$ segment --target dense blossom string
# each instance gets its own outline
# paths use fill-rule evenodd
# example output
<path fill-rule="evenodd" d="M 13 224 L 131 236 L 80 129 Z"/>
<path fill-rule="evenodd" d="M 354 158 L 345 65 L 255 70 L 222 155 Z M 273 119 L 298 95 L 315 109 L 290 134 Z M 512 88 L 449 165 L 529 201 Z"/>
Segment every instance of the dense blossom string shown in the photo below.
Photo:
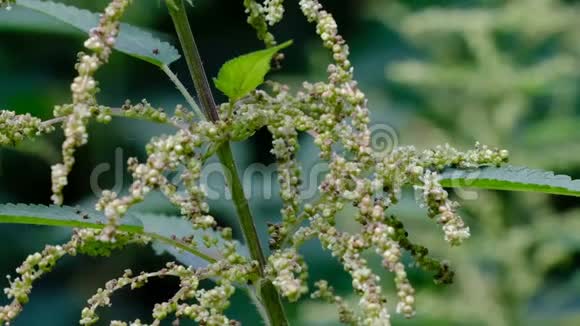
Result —
<path fill-rule="evenodd" d="M 78 72 L 78 76 L 73 81 L 71 85 L 72 97 L 73 102 L 70 112 L 63 112 L 55 109 L 55 115 L 59 116 L 66 113 L 66 119 L 64 123 L 65 140 L 62 145 L 63 162 L 52 166 L 52 179 L 53 203 L 62 204 L 63 200 L 62 191 L 68 182 L 67 177 L 75 162 L 74 155 L 76 148 L 87 143 L 88 137 L 86 126 L 91 115 L 90 107 L 96 103 L 95 95 L 98 91 L 97 82 L 93 77 L 95 73 L 103 64 L 107 63 L 119 32 L 119 21 L 130 2 L 129 0 L 114 0 L 107 7 L 102 15 L 98 26 L 90 30 L 90 38 L 85 41 L 84 46 L 94 53 L 90 55 L 81 52 L 78 56 L 78 61 L 75 67 Z"/>

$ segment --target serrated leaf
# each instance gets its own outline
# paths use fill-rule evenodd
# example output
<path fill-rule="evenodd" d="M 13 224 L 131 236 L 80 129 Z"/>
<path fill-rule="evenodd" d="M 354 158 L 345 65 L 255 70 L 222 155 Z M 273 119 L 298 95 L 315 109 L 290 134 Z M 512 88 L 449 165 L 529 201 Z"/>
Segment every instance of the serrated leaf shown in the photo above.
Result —
<path fill-rule="evenodd" d="M 220 233 L 212 230 L 200 231 L 202 230 L 193 230 L 191 224 L 187 221 L 180 217 L 157 214 L 141 213 L 137 213 L 138 217 L 143 224 L 146 232 L 152 232 L 170 238 L 179 238 L 192 237 L 199 249 L 203 248 L 203 252 L 210 256 L 215 257 L 220 255 L 218 251 L 215 247 L 209 248 L 205 248 L 202 240 L 204 235 L 206 235 L 218 240 L 218 246 L 223 245 L 225 242 Z M 182 250 L 166 243 L 155 241 L 152 248 L 159 254 L 167 253 L 175 257 L 176 260 L 187 266 L 200 267 L 204 266 L 207 262 L 201 258 L 187 251 Z M 248 256 L 248 251 L 246 247 L 238 244 L 239 253 Z"/>
<path fill-rule="evenodd" d="M 466 170 L 454 169 L 446 169 L 440 176 L 440 183 L 446 187 L 458 187 L 479 188 L 496 190 L 523 191 L 572 196 L 580 196 L 580 180 L 574 180 L 570 177 L 565 175 L 555 175 L 553 172 L 535 169 L 531 169 L 524 167 L 507 166 L 503 167 L 485 167 L 477 169 Z"/>
<path fill-rule="evenodd" d="M 25 224 L 55 226 L 75 227 L 90 228 L 103 228 L 107 220 L 102 213 L 94 210 L 81 209 L 67 206 L 53 206 L 18 204 L 2 204 L 0 207 L 0 223 Z M 128 215 L 123 221 L 123 231 L 133 232 L 143 228 L 142 223 L 132 215 Z"/>
<path fill-rule="evenodd" d="M 255 89 L 264 82 L 264 78 L 270 69 L 270 63 L 274 55 L 279 51 L 291 45 L 293 41 L 288 41 L 277 46 L 262 50 L 249 53 L 235 58 L 228 61 L 221 67 L 217 78 L 214 78 L 215 86 L 231 100 L 236 101 Z"/>
<path fill-rule="evenodd" d="M 194 267 L 201 267 L 209 262 L 215 261 L 217 250 L 205 248 L 202 243 L 203 232 L 194 230 L 190 224 L 182 218 L 140 213 L 129 213 L 121 220 L 120 231 L 152 237 L 154 247 L 159 253 L 166 252 L 170 253 L 179 261 Z M 91 209 L 82 209 L 65 206 L 54 206 L 15 204 L 0 204 L 0 223 L 55 226 L 79 228 L 85 228 L 102 229 L 106 223 L 106 218 L 102 213 Z M 178 240 L 181 238 L 190 236 L 196 241 L 197 246 L 192 246 Z M 221 239 L 220 235 L 214 232 L 210 235 L 215 238 Z M 241 248 L 242 252 L 246 249 Z"/>
<path fill-rule="evenodd" d="M 23 7 L 16 7 L 9 11 L 5 10 L 0 10 L 0 27 L 4 33 L 4 31 L 16 31 L 21 32 L 49 34 L 53 36 L 57 34 L 62 35 L 77 35 L 81 33 L 79 30 L 72 28 L 68 25 L 46 15 Z"/>
<path fill-rule="evenodd" d="M 116 50 L 148 62 L 158 66 L 167 65 L 179 59 L 180 56 L 176 48 L 171 45 L 156 38 L 150 33 L 129 24 L 121 23 L 120 32 L 114 47 Z M 74 27 L 86 33 L 92 28 L 96 27 L 99 22 L 99 15 L 86 10 L 58 3 L 48 1 L 30 0 L 17 0 L 17 6 L 30 9 L 50 16 L 58 20 Z"/>

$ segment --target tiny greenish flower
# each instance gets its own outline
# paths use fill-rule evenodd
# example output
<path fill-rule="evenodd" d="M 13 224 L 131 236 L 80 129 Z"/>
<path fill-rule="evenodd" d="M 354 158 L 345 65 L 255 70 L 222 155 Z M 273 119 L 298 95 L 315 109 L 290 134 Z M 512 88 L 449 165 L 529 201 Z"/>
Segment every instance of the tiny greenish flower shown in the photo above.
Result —
<path fill-rule="evenodd" d="M 26 139 L 27 138 L 44 134 L 54 131 L 54 127 L 49 124 L 43 123 L 41 119 L 34 117 L 29 114 L 16 114 L 14 111 L 0 110 L 0 145 L 4 146 L 9 145 L 14 145 Z"/>

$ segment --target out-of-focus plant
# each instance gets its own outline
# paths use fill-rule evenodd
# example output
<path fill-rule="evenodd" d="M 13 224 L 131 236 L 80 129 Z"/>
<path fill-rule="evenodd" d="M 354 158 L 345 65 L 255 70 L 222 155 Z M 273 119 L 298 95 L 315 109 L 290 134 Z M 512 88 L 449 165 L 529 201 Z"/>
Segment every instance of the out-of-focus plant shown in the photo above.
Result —
<path fill-rule="evenodd" d="M 166 0 L 200 106 L 168 66 L 180 57 L 174 48 L 139 29 L 119 22 L 132 1 L 112 0 L 100 16 L 70 6 L 35 0 L 0 0 L 0 5 L 27 7 L 47 14 L 90 34 L 74 66 L 77 74 L 70 86 L 72 102 L 54 107 L 54 118 L 45 120 L 4 110 L 0 116 L 1 145 L 11 145 L 28 138 L 53 132 L 59 124 L 63 129 L 62 162 L 52 165 L 52 206 L 0 205 L 0 222 L 75 227 L 71 240 L 63 245 L 50 245 L 26 258 L 4 292 L 12 302 L 0 308 L 0 321 L 10 324 L 23 310 L 36 281 L 47 273 L 66 255 L 107 256 L 130 245 L 150 245 L 177 258 L 158 271 L 135 273 L 126 269 L 120 277 L 109 281 L 90 298 L 81 313 L 80 324 L 89 325 L 99 322 L 99 309 L 111 305 L 111 295 L 125 288 L 135 289 L 146 285 L 151 278 L 171 277 L 179 280 L 179 287 L 170 298 L 155 304 L 148 324 L 159 325 L 166 319 L 195 321 L 202 325 L 238 325 L 226 312 L 233 294 L 240 289 L 252 298 L 266 325 L 288 325 L 281 297 L 293 303 L 306 294 L 336 306 L 340 322 L 355 325 L 390 325 L 391 316 L 380 277 L 365 255 L 369 252 L 377 255 L 384 270 L 393 274 L 397 314 L 410 318 L 415 315 L 415 291 L 409 279 L 404 253 L 410 254 L 414 265 L 431 274 L 436 283 L 450 284 L 455 274 L 448 264 L 433 257 L 428 247 L 414 242 L 401 218 L 389 210 L 399 202 L 405 188 L 413 188 L 423 213 L 440 225 L 447 245 L 460 245 L 472 234 L 444 187 L 474 187 L 580 196 L 580 182 L 548 172 L 505 166 L 509 152 L 476 143 L 475 148 L 461 153 L 447 144 L 419 152 L 413 146 L 397 147 L 385 152 L 372 148 L 366 95 L 359 88 L 349 56 L 349 47 L 338 31 L 337 23 L 317 0 L 300 0 L 298 6 L 307 20 L 316 25 L 316 31 L 331 57 L 326 81 L 306 82 L 295 93 L 285 84 L 269 82 L 269 88 L 258 89 L 272 65 L 281 66 L 284 56 L 279 53 L 293 42 L 278 44 L 269 28 L 282 20 L 285 10 L 283 1 L 243 1 L 250 24 L 268 48 L 234 58 L 223 65 L 214 83 L 229 101 L 216 105 L 188 20 L 186 0 Z M 75 162 L 77 149 L 89 142 L 88 122 L 109 123 L 114 117 L 141 119 L 174 127 L 175 133 L 152 138 L 146 147 L 148 157 L 142 162 L 130 157 L 127 164 L 134 180 L 126 193 L 103 191 L 94 211 L 63 206 L 63 192 Z M 188 106 L 178 105 L 172 116 L 146 102 L 109 107 L 98 103 L 96 72 L 108 62 L 115 49 L 159 67 L 177 87 Z M 270 252 L 263 251 L 230 146 L 231 142 L 246 140 L 265 127 L 273 137 L 271 152 L 276 159 L 282 205 L 280 222 L 268 226 Z M 245 248 L 233 239 L 232 228 L 219 226 L 210 212 L 200 174 L 210 156 L 219 157 L 245 241 Z M 308 283 L 308 264 L 299 249 L 314 238 L 338 260 L 349 277 L 359 304 L 353 305 L 336 293 L 327 280 L 316 280 L 313 292 Z M 329 165 L 315 197 L 302 198 L 298 139 L 300 132 L 312 137 L 320 152 L 319 160 Z M 150 216 L 130 209 L 156 190 L 181 210 L 179 217 Z M 347 231 L 337 225 L 337 216 L 346 210 L 356 229 Z M 131 322 L 111 321 L 111 325 L 145 325 L 139 318 Z M 216 283 L 207 290 L 199 284 L 206 279 Z"/>
<path fill-rule="evenodd" d="M 455 137 L 460 136 L 463 141 L 471 142 L 475 139 L 489 143 L 511 144 L 521 150 L 513 159 L 531 159 L 538 165 L 549 167 L 560 166 L 579 162 L 574 152 L 578 145 L 576 141 L 578 120 L 575 116 L 578 101 L 580 74 L 580 46 L 577 41 L 580 34 L 580 5 L 552 0 L 513 1 L 489 3 L 470 2 L 470 6 L 442 7 L 428 6 L 414 12 L 392 1 L 388 6 L 376 2 L 378 7 L 369 11 L 397 31 L 418 49 L 417 59 L 400 60 L 389 65 L 386 70 L 386 76 L 391 81 L 408 87 L 419 96 L 419 113 Z"/>
<path fill-rule="evenodd" d="M 397 32 L 416 49 L 415 57 L 391 61 L 386 68 L 386 75 L 390 83 L 411 93 L 413 105 L 406 100 L 404 106 L 411 107 L 427 122 L 421 125 L 458 142 L 469 142 L 476 138 L 517 149 L 512 160 L 531 162 L 538 166 L 578 171 L 580 80 L 580 7 L 577 3 L 551 0 L 472 2 L 446 6 L 427 5 L 412 9 L 401 2 L 372 1 L 367 14 Z M 457 321 L 476 319 L 491 325 L 529 324 L 538 321 L 578 323 L 579 308 L 559 314 L 535 308 L 544 295 L 554 269 L 566 262 L 577 252 L 580 239 L 577 232 L 580 210 L 573 208 L 564 212 L 555 209 L 546 196 L 509 196 L 479 192 L 479 201 L 468 201 L 464 206 L 467 212 L 478 220 L 479 229 L 474 235 L 475 241 L 462 248 L 462 254 L 455 257 L 454 263 L 469 271 L 458 278 L 458 288 L 449 296 L 434 295 L 431 299 L 434 315 Z M 559 222 L 547 226 L 550 217 Z"/>

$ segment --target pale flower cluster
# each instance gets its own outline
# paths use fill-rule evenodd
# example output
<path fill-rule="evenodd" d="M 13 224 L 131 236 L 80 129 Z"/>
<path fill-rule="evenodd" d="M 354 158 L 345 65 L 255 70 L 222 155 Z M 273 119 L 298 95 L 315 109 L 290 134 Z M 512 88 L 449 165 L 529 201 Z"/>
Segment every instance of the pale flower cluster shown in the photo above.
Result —
<path fill-rule="evenodd" d="M 75 256 L 78 254 L 85 254 L 95 256 L 108 256 L 113 249 L 121 249 L 130 244 L 138 244 L 143 245 L 149 243 L 150 239 L 146 237 L 124 234 L 120 234 L 116 243 L 102 243 L 98 240 L 99 236 L 99 231 L 85 229 L 80 230 L 74 230 L 72 239 L 64 245 L 48 245 L 40 252 L 35 253 L 28 256 L 21 266 L 15 269 L 19 276 L 13 280 L 9 277 L 10 286 L 3 291 L 12 302 L 5 306 L 0 306 L 0 322 L 4 322 L 7 326 L 22 310 L 24 305 L 29 301 L 29 297 L 34 283 L 51 270 L 60 259 L 67 255 Z"/>
<path fill-rule="evenodd" d="M 272 12 L 275 14 L 278 9 L 276 9 L 275 4 L 276 0 L 274 0 L 274 7 L 270 8 L 271 7 L 268 3 L 267 7 L 264 7 L 264 5 L 254 0 L 244 0 L 243 4 L 245 8 L 245 11 L 248 17 L 247 20 L 248 24 L 252 26 L 256 30 L 256 34 L 258 39 L 262 40 L 267 47 L 275 46 L 276 42 L 273 34 L 268 31 L 268 23 L 270 22 L 274 23 L 278 17 L 270 15 L 270 18 L 266 18 L 265 11 Z M 283 8 L 280 14 L 281 16 L 283 13 Z"/>
<path fill-rule="evenodd" d="M 12 111 L 0 110 L 0 145 L 4 146 L 7 145 L 14 145 L 25 139 L 30 137 L 52 132 L 55 128 L 49 124 L 43 123 L 41 119 L 34 117 L 27 113 L 19 115 Z"/>
<path fill-rule="evenodd" d="M 276 287 L 280 289 L 281 295 L 288 298 L 292 302 L 298 300 L 300 296 L 308 292 L 308 288 L 306 284 L 308 275 L 307 272 L 307 267 L 301 256 L 293 249 L 289 249 L 284 251 L 279 251 L 271 255 L 268 259 L 268 266 L 265 274 L 272 278 L 272 282 Z"/>
<path fill-rule="evenodd" d="M 91 55 L 80 53 L 78 62 L 75 67 L 78 73 L 71 85 L 72 97 L 72 113 L 66 116 L 64 123 L 65 140 L 62 145 L 63 162 L 52 166 L 52 188 L 53 194 L 52 199 L 55 204 L 62 204 L 63 200 L 62 191 L 68 182 L 67 177 L 75 162 L 74 155 L 76 148 L 87 143 L 88 137 L 86 126 L 91 115 L 91 106 L 96 105 L 95 95 L 98 91 L 97 83 L 93 76 L 99 67 L 107 62 L 119 32 L 119 21 L 131 0 L 113 0 L 107 7 L 102 15 L 98 26 L 90 31 L 90 38 L 84 43 L 85 47 L 93 52 Z"/>
<path fill-rule="evenodd" d="M 130 270 L 126 270 L 122 276 L 106 283 L 104 288 L 99 289 L 95 295 L 88 300 L 88 306 L 83 309 L 80 324 L 85 325 L 92 325 L 99 321 L 97 313 L 98 308 L 111 306 L 111 296 L 117 291 L 127 287 L 133 290 L 144 286 L 152 278 L 175 277 L 180 279 L 180 290 L 167 301 L 156 304 L 152 311 L 153 325 L 158 325 L 163 320 L 173 315 L 179 318 L 187 318 L 204 325 L 213 326 L 234 325 L 238 323 L 226 317 L 222 312 L 229 307 L 229 300 L 235 289 L 227 275 L 237 275 L 226 271 L 230 266 L 219 264 L 211 265 L 204 269 L 196 270 L 173 263 L 168 263 L 166 267 L 156 272 L 135 274 Z M 200 281 L 206 279 L 219 276 L 223 277 L 215 287 L 208 290 L 199 287 Z M 130 325 L 147 325 L 137 319 L 129 323 L 122 321 L 112 321 L 111 325 L 125 326 Z M 235 270 L 247 276 L 248 271 L 241 266 L 235 266 Z M 199 303 L 193 304 L 188 302 L 194 298 Z"/>
<path fill-rule="evenodd" d="M 264 10 L 265 18 L 269 25 L 272 26 L 281 21 L 283 17 L 285 9 L 284 10 L 283 1 L 285 0 L 265 0 L 263 6 Z"/>

